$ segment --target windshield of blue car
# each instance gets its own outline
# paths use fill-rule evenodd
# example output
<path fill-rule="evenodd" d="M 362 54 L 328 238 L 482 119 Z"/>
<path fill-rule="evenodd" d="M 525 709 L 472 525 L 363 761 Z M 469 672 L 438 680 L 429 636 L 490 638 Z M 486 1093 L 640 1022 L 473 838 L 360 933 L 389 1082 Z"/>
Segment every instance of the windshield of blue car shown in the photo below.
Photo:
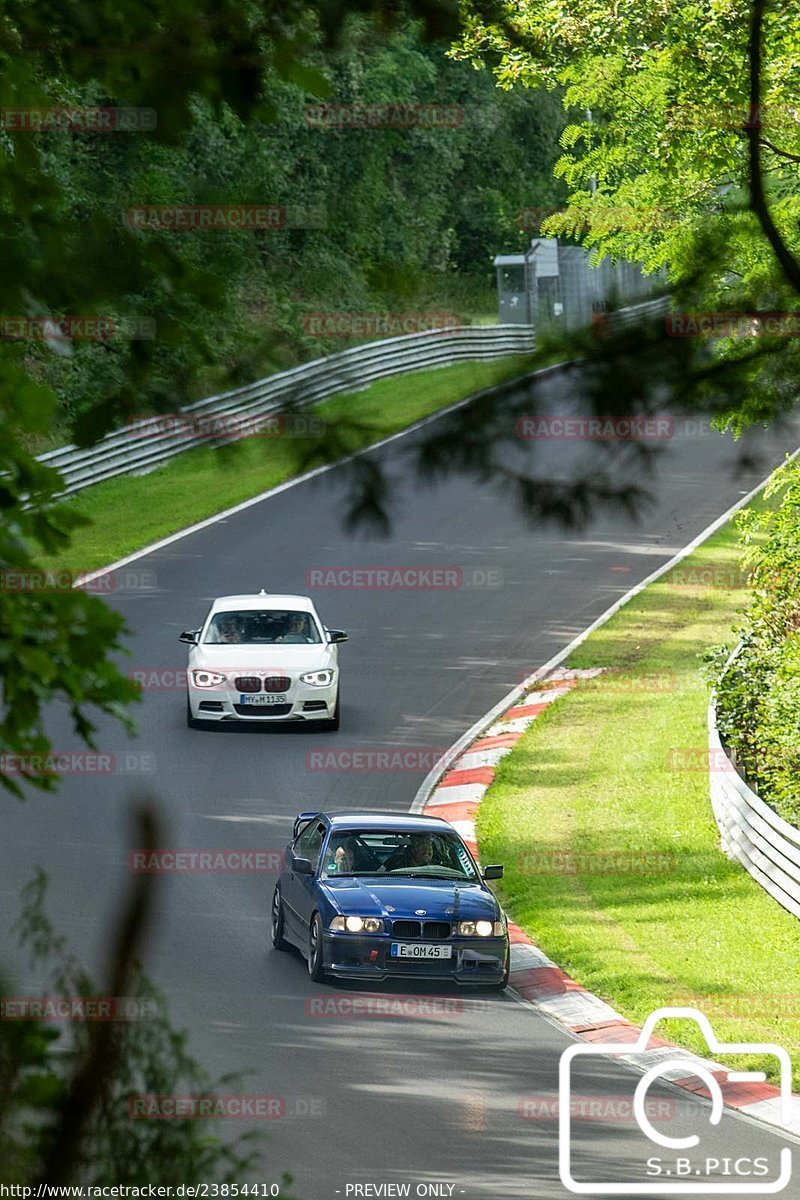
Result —
<path fill-rule="evenodd" d="M 242 610 L 222 611 L 214 614 L 207 627 L 203 639 L 203 644 L 232 644 L 253 645 L 292 644 L 320 644 L 323 640 L 315 618 L 308 612 L 276 609 L 256 610 Z"/>
<path fill-rule="evenodd" d="M 462 841 L 455 832 L 418 833 L 399 830 L 384 830 L 334 829 L 328 839 L 323 866 L 323 877 L 360 876 L 439 879 L 475 881 L 480 877 Z"/>

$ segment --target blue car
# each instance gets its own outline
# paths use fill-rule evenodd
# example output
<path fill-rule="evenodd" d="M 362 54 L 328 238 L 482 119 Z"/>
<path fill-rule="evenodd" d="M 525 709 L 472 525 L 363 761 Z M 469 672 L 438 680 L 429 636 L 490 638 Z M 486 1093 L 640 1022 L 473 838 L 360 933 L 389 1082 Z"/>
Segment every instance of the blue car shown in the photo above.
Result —
<path fill-rule="evenodd" d="M 443 980 L 501 990 L 508 985 L 509 943 L 506 917 L 485 880 L 501 878 L 502 866 L 479 868 L 462 839 L 450 824 L 441 818 L 364 811 L 302 812 L 294 822 L 293 839 L 273 895 L 271 914 L 272 945 L 279 951 L 296 946 L 307 959 L 310 978 L 319 982 L 326 974 L 350 979 L 383 980 L 389 977 Z"/>

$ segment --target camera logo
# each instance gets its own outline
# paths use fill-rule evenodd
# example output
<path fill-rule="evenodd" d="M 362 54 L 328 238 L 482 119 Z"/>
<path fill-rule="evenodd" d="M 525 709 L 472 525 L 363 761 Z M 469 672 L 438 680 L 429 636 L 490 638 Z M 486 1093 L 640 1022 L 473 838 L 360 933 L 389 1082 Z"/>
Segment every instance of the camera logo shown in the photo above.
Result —
<path fill-rule="evenodd" d="M 676 1049 L 673 1056 L 662 1050 L 663 1057 L 642 1076 L 634 1092 L 633 1107 L 635 1121 L 649 1143 L 660 1148 L 661 1154 L 644 1158 L 636 1180 L 608 1181 L 606 1168 L 603 1180 L 575 1179 L 572 1115 L 572 1081 L 583 1059 L 623 1060 L 646 1052 L 656 1024 L 663 1019 L 688 1019 L 696 1022 L 716 1060 L 723 1055 L 772 1055 L 779 1062 L 780 1122 L 786 1126 L 791 1120 L 791 1064 L 787 1051 L 773 1043 L 721 1043 L 716 1037 L 707 1016 L 691 1007 L 668 1007 L 655 1010 L 646 1020 L 636 1043 L 576 1043 L 561 1055 L 559 1073 L 559 1166 L 561 1182 L 571 1193 L 589 1195 L 744 1195 L 781 1193 L 788 1185 L 792 1174 L 792 1153 L 789 1146 L 781 1147 L 779 1171 L 771 1172 L 768 1158 L 708 1157 L 697 1132 L 673 1137 L 654 1126 L 648 1115 L 647 1091 L 660 1078 L 699 1078 L 711 1101 L 707 1119 L 710 1126 L 719 1126 L 724 1110 L 724 1087 L 730 1084 L 766 1083 L 765 1072 L 729 1070 L 715 1061 L 713 1070 Z M 687 1157 L 687 1152 L 700 1147 L 695 1157 Z M 718 1077 L 722 1071 L 726 1075 L 722 1085 Z"/>

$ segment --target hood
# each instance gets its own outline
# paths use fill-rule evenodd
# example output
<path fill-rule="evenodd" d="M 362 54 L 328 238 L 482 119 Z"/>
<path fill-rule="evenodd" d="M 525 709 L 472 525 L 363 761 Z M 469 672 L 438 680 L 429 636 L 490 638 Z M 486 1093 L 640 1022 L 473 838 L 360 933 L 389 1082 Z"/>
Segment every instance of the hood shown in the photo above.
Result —
<path fill-rule="evenodd" d="M 452 920 L 454 916 L 456 882 L 400 878 L 391 882 L 373 877 L 355 878 L 342 877 L 325 880 L 322 884 L 334 906 L 344 915 L 377 916 L 389 919 L 415 919 L 418 907 L 426 910 L 423 920 Z M 458 915 L 460 920 L 484 919 L 497 920 L 500 916 L 500 906 L 491 892 L 480 884 L 458 883 L 459 896 Z"/>
<path fill-rule="evenodd" d="M 246 669 L 252 671 L 264 670 L 296 674 L 303 671 L 335 667 L 336 661 L 331 644 L 317 644 L 237 645 L 233 644 L 211 645 L 204 644 L 193 648 L 190 654 L 190 666 L 221 671 Z"/>

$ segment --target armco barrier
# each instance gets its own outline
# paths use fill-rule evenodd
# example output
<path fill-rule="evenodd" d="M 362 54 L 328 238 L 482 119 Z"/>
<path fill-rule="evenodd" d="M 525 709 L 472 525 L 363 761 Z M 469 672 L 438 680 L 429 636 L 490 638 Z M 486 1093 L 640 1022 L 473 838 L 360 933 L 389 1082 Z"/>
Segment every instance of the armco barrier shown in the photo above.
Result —
<path fill-rule="evenodd" d="M 800 831 L 784 820 L 752 790 L 738 773 L 734 764 L 722 744 L 717 727 L 715 703 L 712 697 L 708 715 L 711 804 L 720 833 L 722 850 L 731 858 L 738 860 L 753 877 L 771 896 L 796 917 L 800 917 Z"/>
<path fill-rule="evenodd" d="M 532 326 L 472 326 L 451 331 L 417 333 L 364 344 L 262 379 L 254 384 L 196 402 L 180 410 L 194 416 L 252 418 L 311 403 L 339 393 L 360 390 L 373 381 L 401 373 L 465 361 L 484 361 L 510 354 L 532 353 L 535 344 Z M 209 436 L 201 431 L 176 437 L 174 432 L 161 430 L 157 418 L 135 423 L 108 435 L 95 445 L 83 450 L 71 445 L 39 455 L 39 461 L 58 470 L 66 482 L 62 494 L 72 493 L 103 480 L 133 472 L 144 472 L 197 445 L 209 444 Z M 223 435 L 212 444 L 221 444 L 227 440 Z"/>
<path fill-rule="evenodd" d="M 268 377 L 250 385 L 199 401 L 179 410 L 196 418 L 238 417 L 244 421 L 312 403 L 342 392 L 358 391 L 377 379 L 412 371 L 470 361 L 486 361 L 511 354 L 531 353 L 535 348 L 534 328 L 522 325 L 495 325 L 416 333 L 363 344 Z M 39 462 L 57 469 L 64 479 L 64 496 L 101 481 L 129 473 L 143 473 L 196 446 L 234 441 L 236 434 L 210 439 L 208 433 L 188 429 L 177 438 L 172 430 L 164 431 L 157 417 L 133 423 L 84 450 L 71 445 L 38 455 Z M 608 325 L 625 325 L 643 317 L 653 318 L 669 310 L 668 296 L 609 312 Z"/>

